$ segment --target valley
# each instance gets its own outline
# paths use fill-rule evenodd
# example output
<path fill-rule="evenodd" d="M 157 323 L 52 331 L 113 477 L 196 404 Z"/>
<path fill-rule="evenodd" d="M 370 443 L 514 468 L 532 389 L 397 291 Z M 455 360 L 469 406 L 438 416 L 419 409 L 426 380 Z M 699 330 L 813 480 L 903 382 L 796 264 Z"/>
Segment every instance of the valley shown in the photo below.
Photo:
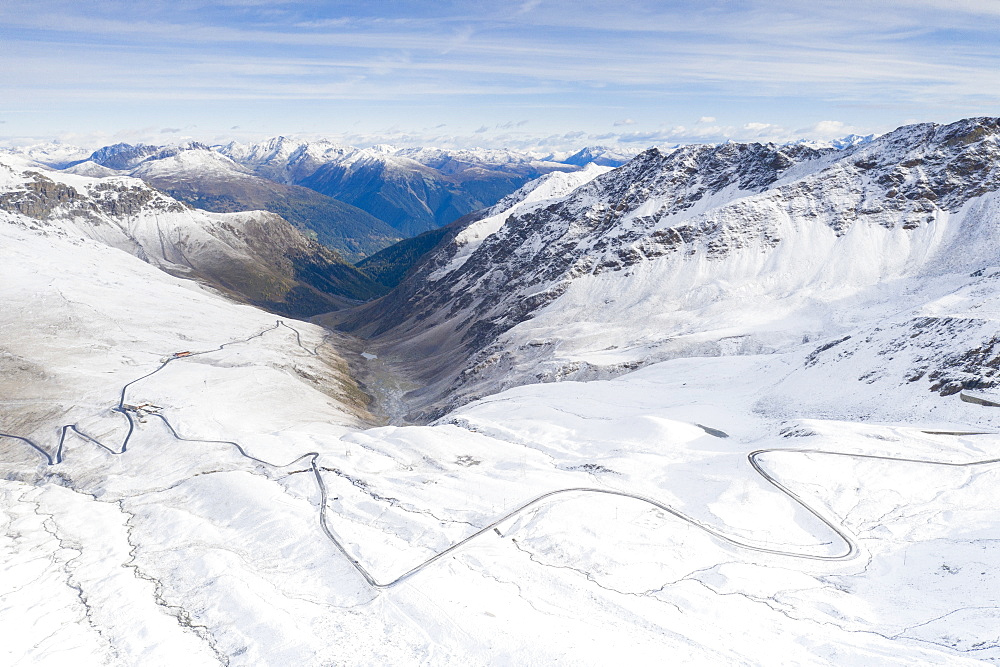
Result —
<path fill-rule="evenodd" d="M 544 173 L 509 154 L 485 156 L 524 181 L 475 211 L 450 211 L 459 220 L 424 245 L 414 243 L 382 256 L 410 263 L 390 289 L 274 213 L 201 211 L 125 174 L 85 175 L 28 160 L 27 153 L 0 156 L 0 341 L 0 555 L 0 618 L 10 637 L 1 649 L 8 664 L 414 664 L 459 665 L 586 664 L 736 664 L 989 664 L 1000 661 L 1000 581 L 995 568 L 1000 537 L 1000 411 L 962 398 L 993 396 L 1000 359 L 999 121 L 979 117 L 947 125 L 923 124 L 837 147 L 735 143 L 645 151 L 621 165 L 564 161 Z M 463 174 L 475 156 L 275 143 L 215 151 L 257 178 L 311 179 L 323 154 L 341 168 L 386 154 L 444 173 Z M 156 150 L 94 153 L 116 172 Z"/>

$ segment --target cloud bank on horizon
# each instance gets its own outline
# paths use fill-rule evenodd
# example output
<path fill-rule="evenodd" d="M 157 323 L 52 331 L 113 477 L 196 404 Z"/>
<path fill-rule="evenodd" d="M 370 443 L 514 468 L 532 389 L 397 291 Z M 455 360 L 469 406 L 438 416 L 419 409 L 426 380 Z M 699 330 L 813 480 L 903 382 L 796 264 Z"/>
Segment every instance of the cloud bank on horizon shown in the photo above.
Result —
<path fill-rule="evenodd" d="M 277 134 L 322 135 L 358 145 L 388 142 L 399 145 L 502 146 L 524 149 L 566 149 L 594 143 L 641 145 L 738 140 L 830 139 L 852 133 L 882 132 L 907 122 L 1000 114 L 1000 4 L 969 0 L 819 0 L 794 4 L 783 0 L 705 1 L 623 0 L 613 3 L 573 0 L 394 2 L 219 0 L 126 1 L 14 0 L 0 5 L 1 68 L 0 141 L 7 143 L 46 138 L 86 144 L 145 140 L 255 138 Z"/>

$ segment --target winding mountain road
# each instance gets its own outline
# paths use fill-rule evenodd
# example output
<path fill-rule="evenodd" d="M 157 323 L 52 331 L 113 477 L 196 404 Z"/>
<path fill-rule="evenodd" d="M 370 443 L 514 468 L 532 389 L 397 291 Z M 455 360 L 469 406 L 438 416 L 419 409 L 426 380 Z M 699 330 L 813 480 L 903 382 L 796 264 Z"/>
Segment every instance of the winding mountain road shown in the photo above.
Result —
<path fill-rule="evenodd" d="M 832 554 L 819 554 L 770 548 L 734 538 L 679 511 L 651 497 L 612 489 L 592 487 L 575 487 L 553 490 L 534 497 L 485 526 L 420 563 L 391 581 L 380 582 L 348 551 L 340 537 L 333 532 L 327 521 L 328 491 L 318 464 L 319 452 L 307 452 L 285 464 L 277 464 L 252 456 L 236 441 L 202 439 L 182 436 L 164 415 L 153 412 L 165 425 L 174 438 L 181 441 L 226 444 L 235 448 L 243 458 L 274 468 L 283 468 L 306 459 L 320 493 L 319 522 L 322 532 L 347 559 L 373 589 L 385 589 L 393 587 L 460 549 L 485 533 L 525 511 L 561 495 L 574 494 L 597 494 L 634 499 L 653 506 L 703 531 L 724 544 L 751 551 L 795 558 L 823 561 L 845 561 L 859 554 L 859 546 L 848 532 L 780 481 L 763 467 L 761 458 L 773 453 L 797 453 L 952 467 L 972 467 L 1000 463 L 999 458 L 960 463 L 878 455 L 867 455 L 815 449 L 761 449 L 750 452 L 747 457 L 750 465 L 763 479 L 825 525 L 842 543 L 842 551 Z M 137 409 L 125 404 L 127 391 L 133 385 L 158 373 L 173 362 L 220 351 L 229 346 L 250 341 L 283 327 L 295 333 L 297 345 L 311 355 L 316 356 L 325 339 L 313 351 L 303 345 L 300 333 L 279 319 L 273 326 L 246 338 L 230 341 L 212 349 L 167 358 L 156 369 L 125 384 L 120 391 L 118 405 L 111 410 L 124 415 L 128 422 L 128 430 L 119 447 L 111 447 L 80 430 L 75 423 L 61 426 L 59 442 L 54 455 L 27 437 L 0 432 L 0 438 L 8 438 L 24 443 L 45 457 L 49 467 L 64 462 L 63 450 L 67 434 L 71 432 L 115 455 L 124 454 L 135 431 L 135 422 L 131 413 Z M 727 437 L 725 432 L 698 425 L 713 437 Z"/>

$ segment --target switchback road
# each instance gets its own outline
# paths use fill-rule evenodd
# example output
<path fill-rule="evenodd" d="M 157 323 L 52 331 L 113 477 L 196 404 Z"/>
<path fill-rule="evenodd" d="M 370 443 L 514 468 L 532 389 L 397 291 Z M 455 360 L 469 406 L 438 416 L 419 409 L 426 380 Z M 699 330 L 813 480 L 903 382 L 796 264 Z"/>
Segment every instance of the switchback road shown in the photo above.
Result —
<path fill-rule="evenodd" d="M 859 454 L 815 449 L 761 449 L 750 452 L 747 457 L 751 467 L 772 486 L 825 525 L 841 544 L 841 550 L 832 554 L 820 554 L 771 548 L 729 536 L 720 530 L 693 518 L 668 505 L 648 496 L 604 488 L 590 487 L 575 487 L 552 490 L 530 499 L 459 541 L 418 564 L 390 581 L 380 582 L 349 552 L 341 538 L 329 527 L 327 516 L 329 495 L 318 461 L 320 453 L 307 452 L 285 464 L 275 464 L 251 455 L 236 441 L 212 440 L 182 436 L 164 415 L 154 412 L 176 440 L 224 444 L 234 447 L 243 458 L 274 468 L 284 468 L 306 459 L 320 494 L 319 523 L 322 532 L 344 556 L 373 589 L 386 589 L 395 586 L 442 559 L 456 552 L 477 538 L 527 510 L 563 495 L 594 494 L 629 498 L 651 505 L 704 532 L 726 545 L 750 551 L 787 557 L 823 561 L 845 561 L 859 554 L 859 547 L 848 531 L 814 505 L 808 502 L 766 470 L 761 460 L 771 453 L 792 453 L 911 463 L 931 466 L 960 467 L 984 466 L 1000 463 L 1000 458 L 960 463 L 888 456 Z M 31 439 L 16 434 L 0 433 L 0 438 L 9 438 L 27 445 L 45 457 L 49 467 L 63 463 L 65 438 L 71 432 L 115 455 L 124 454 L 136 428 L 132 413 L 135 409 L 125 403 L 127 391 L 135 384 L 158 373 L 171 363 L 220 351 L 229 346 L 248 342 L 283 327 L 295 332 L 297 345 L 311 355 L 316 356 L 322 343 L 313 351 L 304 346 L 299 331 L 279 320 L 274 326 L 248 337 L 228 342 L 213 349 L 168 357 L 154 370 L 125 384 L 120 391 L 118 404 L 112 410 L 125 416 L 128 422 L 128 430 L 119 446 L 111 447 L 80 430 L 75 423 L 61 426 L 59 441 L 54 455 Z M 698 425 L 714 437 L 727 437 L 722 431 Z"/>

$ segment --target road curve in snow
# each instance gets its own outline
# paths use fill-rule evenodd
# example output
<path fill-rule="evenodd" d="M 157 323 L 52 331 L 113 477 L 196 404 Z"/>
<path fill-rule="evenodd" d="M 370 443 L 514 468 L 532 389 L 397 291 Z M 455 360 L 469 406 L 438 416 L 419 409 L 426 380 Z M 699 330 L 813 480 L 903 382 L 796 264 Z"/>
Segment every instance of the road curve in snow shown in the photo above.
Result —
<path fill-rule="evenodd" d="M 345 557 L 372 588 L 381 590 L 393 587 L 415 575 L 436 562 L 453 554 L 477 538 L 529 509 L 563 495 L 596 494 L 629 498 L 651 505 L 704 532 L 726 545 L 754 552 L 819 561 L 844 561 L 854 557 L 860 552 L 856 542 L 846 530 L 775 477 L 762 464 L 761 458 L 774 453 L 810 454 L 952 467 L 971 467 L 1000 463 L 1000 457 L 963 463 L 842 452 L 814 449 L 761 449 L 750 452 L 747 457 L 750 465 L 763 479 L 825 525 L 843 546 L 836 554 L 820 554 L 771 548 L 732 537 L 654 498 L 624 491 L 593 487 L 575 487 L 552 490 L 530 499 L 459 541 L 423 561 L 390 581 L 380 582 L 349 552 L 341 538 L 330 528 L 327 518 L 328 492 L 318 461 L 320 453 L 308 452 L 284 464 L 275 464 L 251 455 L 236 441 L 202 439 L 182 436 L 164 415 L 154 412 L 151 416 L 159 417 L 174 438 L 181 441 L 226 444 L 235 448 L 242 457 L 272 468 L 284 468 L 303 460 L 308 460 L 308 470 L 313 476 L 320 494 L 319 523 L 323 533 Z M 124 454 L 135 431 L 135 423 L 129 406 L 125 404 L 127 391 L 133 385 L 160 372 L 172 362 L 219 351 L 229 346 L 247 342 L 283 327 L 295 332 L 297 345 L 313 356 L 317 355 L 326 338 L 313 351 L 302 344 L 301 334 L 279 319 L 273 326 L 246 338 L 231 341 L 212 349 L 167 358 L 156 369 L 125 384 L 120 391 L 118 404 L 113 411 L 123 414 L 128 421 L 128 430 L 119 447 L 110 447 L 79 429 L 76 424 L 63 425 L 55 455 L 28 438 L 14 434 L 0 433 L 0 438 L 8 438 L 24 443 L 44 456 L 50 467 L 64 461 L 63 449 L 67 435 L 71 432 L 115 455 Z M 716 437 L 729 437 L 721 431 L 698 424 L 706 432 Z"/>

